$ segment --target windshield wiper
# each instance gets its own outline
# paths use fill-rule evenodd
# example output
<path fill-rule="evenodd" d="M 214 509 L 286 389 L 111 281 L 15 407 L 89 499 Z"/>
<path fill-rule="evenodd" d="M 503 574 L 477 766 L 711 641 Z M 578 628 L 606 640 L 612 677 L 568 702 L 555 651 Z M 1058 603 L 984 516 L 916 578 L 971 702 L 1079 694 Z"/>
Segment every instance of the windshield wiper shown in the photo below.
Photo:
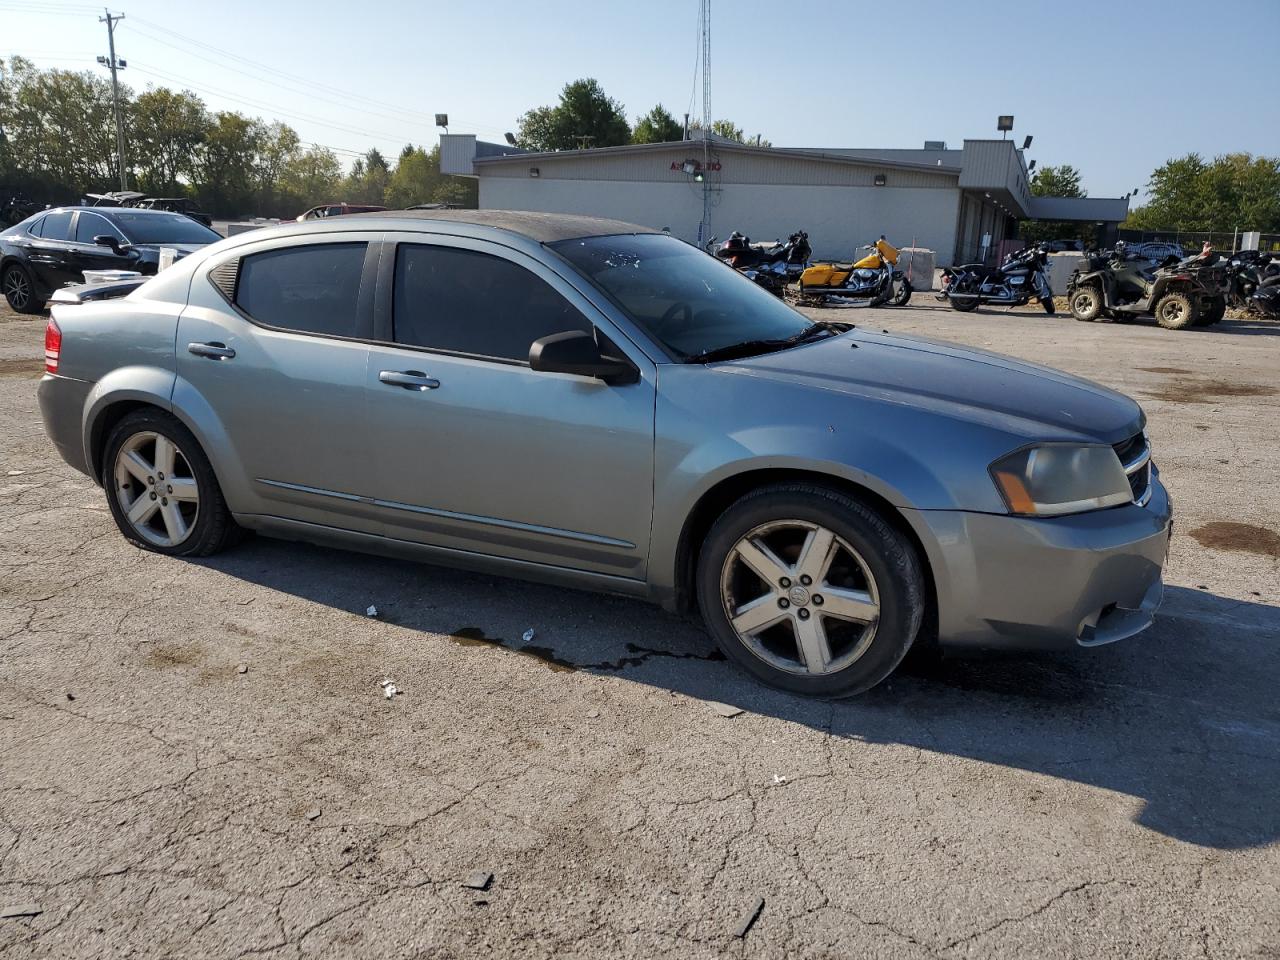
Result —
<path fill-rule="evenodd" d="M 782 338 L 749 340 L 711 349 L 689 357 L 684 362 L 692 364 L 743 358 L 776 351 L 814 340 L 831 336 L 838 336 L 841 331 L 824 323 L 815 323 L 792 337 Z"/>

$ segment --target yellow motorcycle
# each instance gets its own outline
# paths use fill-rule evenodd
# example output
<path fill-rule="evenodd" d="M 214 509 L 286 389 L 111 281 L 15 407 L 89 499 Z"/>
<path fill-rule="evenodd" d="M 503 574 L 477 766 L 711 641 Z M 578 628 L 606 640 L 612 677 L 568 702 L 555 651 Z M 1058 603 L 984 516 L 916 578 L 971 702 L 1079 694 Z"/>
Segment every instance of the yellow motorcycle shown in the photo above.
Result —
<path fill-rule="evenodd" d="M 905 306 L 909 301 L 913 290 L 909 281 L 897 267 L 900 252 L 882 236 L 874 244 L 859 247 L 859 252 L 868 249 L 870 253 L 848 266 L 832 263 L 817 263 L 804 270 L 799 280 L 800 300 L 812 299 L 821 302 L 853 303 L 865 301 L 868 306 L 877 306 L 887 303 L 897 306 Z"/>

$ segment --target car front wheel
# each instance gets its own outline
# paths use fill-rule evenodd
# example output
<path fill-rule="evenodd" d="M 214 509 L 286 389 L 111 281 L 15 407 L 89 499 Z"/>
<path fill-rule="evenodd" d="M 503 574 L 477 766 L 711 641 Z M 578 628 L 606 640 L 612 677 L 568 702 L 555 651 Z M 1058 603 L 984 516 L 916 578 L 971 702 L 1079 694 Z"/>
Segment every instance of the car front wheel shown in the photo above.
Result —
<path fill-rule="evenodd" d="M 699 555 L 697 582 L 699 606 L 712 635 L 727 656 L 763 682 L 796 693 L 827 697 L 845 697 L 862 693 L 888 676 L 904 657 L 918 633 L 924 612 L 925 592 L 920 561 L 907 537 L 866 505 L 840 492 L 807 484 L 787 484 L 759 489 L 736 502 L 714 524 Z"/>

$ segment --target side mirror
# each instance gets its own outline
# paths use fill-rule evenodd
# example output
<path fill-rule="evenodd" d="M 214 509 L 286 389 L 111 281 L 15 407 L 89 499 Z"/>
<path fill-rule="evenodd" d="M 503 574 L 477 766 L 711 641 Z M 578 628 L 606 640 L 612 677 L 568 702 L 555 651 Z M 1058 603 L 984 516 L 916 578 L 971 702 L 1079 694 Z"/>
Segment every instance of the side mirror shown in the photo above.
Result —
<path fill-rule="evenodd" d="M 619 356 L 609 356 L 602 353 L 591 333 L 580 331 L 569 331 L 543 337 L 533 342 L 529 352 L 529 365 L 534 371 L 564 373 L 597 378 L 611 385 L 617 385 L 638 382 L 638 372 L 629 361 Z"/>
<path fill-rule="evenodd" d="M 99 235 L 94 237 L 94 244 L 96 245 L 109 247 L 112 251 L 118 255 L 122 253 L 124 249 L 115 236 L 111 235 Z"/>

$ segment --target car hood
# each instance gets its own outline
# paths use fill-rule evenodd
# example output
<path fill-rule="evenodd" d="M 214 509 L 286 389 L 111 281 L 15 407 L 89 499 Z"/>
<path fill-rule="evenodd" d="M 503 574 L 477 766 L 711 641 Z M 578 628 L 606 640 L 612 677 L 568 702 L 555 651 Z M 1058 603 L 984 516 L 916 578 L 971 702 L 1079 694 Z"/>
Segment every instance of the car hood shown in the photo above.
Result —
<path fill-rule="evenodd" d="M 1035 440 L 1071 439 L 1115 444 L 1142 430 L 1145 416 L 1136 402 L 1120 393 L 1063 372 L 986 351 L 909 336 L 873 333 L 856 329 L 840 336 L 779 352 L 717 365 L 719 371 L 766 378 L 848 395 L 930 409 L 944 415 L 992 426 Z"/>

